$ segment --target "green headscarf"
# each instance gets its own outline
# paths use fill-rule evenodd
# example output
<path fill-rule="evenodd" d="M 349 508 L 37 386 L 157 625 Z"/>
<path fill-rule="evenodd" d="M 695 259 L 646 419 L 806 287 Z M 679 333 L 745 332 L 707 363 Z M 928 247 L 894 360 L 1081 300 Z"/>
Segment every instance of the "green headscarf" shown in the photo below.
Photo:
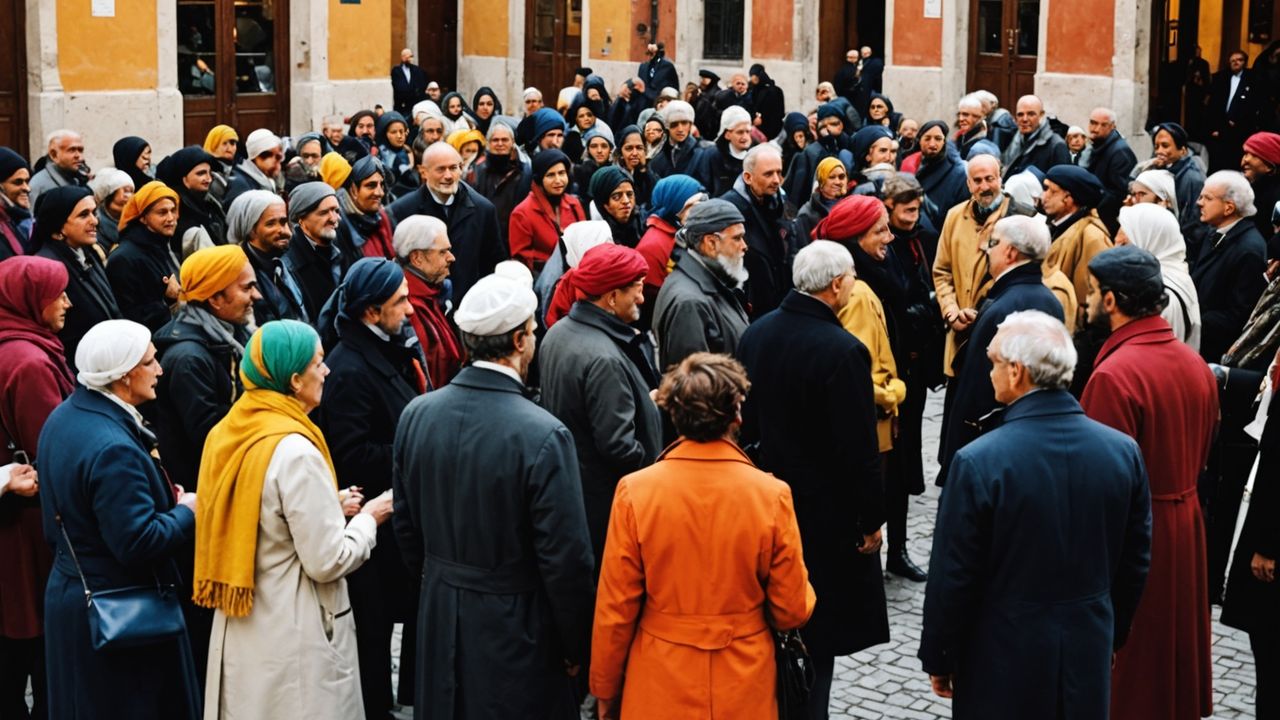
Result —
<path fill-rule="evenodd" d="M 263 388 L 287 395 L 292 395 L 290 380 L 293 375 L 304 371 L 316 353 L 319 336 L 312 327 L 302 322 L 287 319 L 266 323 L 254 333 L 248 344 L 240 366 L 241 376 L 247 388 Z"/>

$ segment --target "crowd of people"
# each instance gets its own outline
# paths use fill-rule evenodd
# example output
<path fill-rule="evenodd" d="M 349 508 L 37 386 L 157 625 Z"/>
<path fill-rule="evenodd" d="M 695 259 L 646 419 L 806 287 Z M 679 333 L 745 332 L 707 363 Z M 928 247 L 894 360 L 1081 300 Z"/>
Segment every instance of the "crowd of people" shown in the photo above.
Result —
<path fill-rule="evenodd" d="M 882 62 L 864 47 L 808 102 L 789 102 L 760 63 L 722 83 L 709 69 L 683 88 L 660 44 L 612 97 L 588 67 L 547 106 L 540 88 L 527 88 L 511 116 L 492 89 L 443 93 L 405 54 L 392 73 L 395 109 L 362 110 L 295 138 L 222 125 L 154 163 L 150 142 L 131 135 L 113 145 L 114 168 L 89 170 L 80 132 L 57 130 L 36 163 L 0 147 L 0 715 L 43 718 L 387 718 L 398 703 L 421 717 L 776 717 L 775 633 L 801 629 L 813 675 L 802 717 L 827 718 L 835 659 L 889 641 L 885 582 L 927 582 L 919 657 L 937 695 L 953 699 L 954 718 L 1195 718 L 1212 713 L 1209 604 L 1223 603 L 1222 622 L 1248 632 L 1256 661 L 1257 717 L 1280 717 L 1279 437 L 1267 418 L 1280 376 L 1280 148 L 1276 112 L 1236 57 L 1205 98 L 1196 135 L 1172 120 L 1153 125 L 1154 156 L 1139 162 L 1107 107 L 1093 109 L 1084 130 L 1049 117 L 1040 97 L 1017 97 L 1012 114 L 986 90 L 962 96 L 954 119 L 914 117 L 881 92 Z M 932 480 L 943 487 L 927 572 L 908 553 L 908 499 Z M 946 393 L 937 477 L 925 478 L 922 431 L 927 394 Z M 404 626 L 393 690 L 392 634 Z"/>

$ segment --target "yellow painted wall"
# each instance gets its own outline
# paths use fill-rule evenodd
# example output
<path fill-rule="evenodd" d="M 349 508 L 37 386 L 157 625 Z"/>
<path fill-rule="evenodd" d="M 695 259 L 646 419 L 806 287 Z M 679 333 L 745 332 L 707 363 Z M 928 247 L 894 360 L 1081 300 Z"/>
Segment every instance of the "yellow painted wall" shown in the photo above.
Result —
<path fill-rule="evenodd" d="M 1208 61 L 1212 72 L 1217 72 L 1219 64 L 1218 60 L 1221 50 L 1221 42 L 1223 18 L 1222 13 L 1222 5 L 1218 3 L 1209 2 L 1199 4 L 1198 43 L 1202 51 L 1202 57 Z"/>
<path fill-rule="evenodd" d="M 467 0 L 463 3 L 462 20 L 462 55 L 505 57 L 509 54 L 508 32 L 509 17 L 507 0 Z M 520 36 L 524 36 L 524 28 L 520 28 Z"/>
<path fill-rule="evenodd" d="M 70 92 L 153 89 L 158 83 L 156 0 L 116 0 L 114 18 L 91 17 L 91 4 L 86 0 L 57 0 L 57 28 L 59 72 L 64 90 Z"/>
<path fill-rule="evenodd" d="M 589 0 L 590 21 L 589 58 L 627 62 L 631 60 L 633 40 L 640 45 L 643 52 L 643 39 L 637 37 L 632 12 L 632 0 Z M 607 47 L 609 51 L 607 55 L 602 51 Z M 646 13 L 645 22 L 648 18 Z"/>
<path fill-rule="evenodd" d="M 391 0 L 361 0 L 360 4 L 343 4 L 336 0 L 329 0 L 329 75 L 331 79 L 344 80 L 379 78 L 387 76 L 389 69 L 387 59 L 394 52 L 398 54 L 399 48 L 392 50 L 391 33 Z"/>

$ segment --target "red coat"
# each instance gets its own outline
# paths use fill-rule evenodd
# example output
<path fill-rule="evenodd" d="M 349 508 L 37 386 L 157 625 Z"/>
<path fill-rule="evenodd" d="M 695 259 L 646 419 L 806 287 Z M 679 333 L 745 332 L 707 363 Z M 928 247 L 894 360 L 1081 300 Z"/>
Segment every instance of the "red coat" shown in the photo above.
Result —
<path fill-rule="evenodd" d="M 677 228 L 656 215 L 651 215 L 647 222 L 647 228 L 635 249 L 644 257 L 649 268 L 644 279 L 646 291 L 652 287 L 654 296 L 674 267 L 672 256 Z"/>
<path fill-rule="evenodd" d="M 1135 614 L 1129 639 L 1118 654 L 1112 677 L 1111 717 L 1129 720 L 1189 720 L 1212 714 L 1212 680 L 1205 527 L 1197 495 L 1197 477 L 1206 464 L 1218 416 L 1218 397 L 1213 375 L 1197 353 L 1175 338 L 1167 322 L 1158 316 L 1138 319 L 1116 330 L 1102 347 L 1081 402 L 1090 417 L 1126 433 L 1139 443 L 1147 469 L 1152 500 L 1152 533 L 1151 566 L 1144 592 Z"/>
<path fill-rule="evenodd" d="M 556 215 L 541 188 L 535 185 L 528 196 L 515 207 L 510 216 L 508 239 L 512 259 L 522 262 L 532 270 L 539 271 L 555 249 L 563 233 L 563 229 L 574 222 L 586 219 L 586 214 L 577 198 L 567 193 L 562 196 L 558 206 L 559 220 L 557 225 Z"/>

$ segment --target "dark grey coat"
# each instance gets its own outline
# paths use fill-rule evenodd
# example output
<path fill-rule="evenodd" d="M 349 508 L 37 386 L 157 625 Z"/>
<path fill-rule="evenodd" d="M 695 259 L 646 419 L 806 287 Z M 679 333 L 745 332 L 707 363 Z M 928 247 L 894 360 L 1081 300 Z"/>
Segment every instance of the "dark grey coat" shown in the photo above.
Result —
<path fill-rule="evenodd" d="M 445 387 L 414 399 L 405 409 L 397 429 L 393 453 L 394 527 L 407 566 L 423 575 L 418 615 L 415 718 L 577 718 L 564 662 L 585 662 L 592 620 L 593 567 L 572 436 L 562 423 L 524 397 L 524 385 L 494 370 L 467 367 Z"/>
<path fill-rule="evenodd" d="M 652 349 L 637 330 L 589 303 L 581 300 L 548 331 L 539 349 L 542 405 L 568 427 L 574 438 L 592 544 L 597 558 L 601 558 L 616 484 L 623 476 L 652 464 L 662 448 L 661 414 L 648 393 L 657 386 L 657 375 L 651 365 Z"/>
<path fill-rule="evenodd" d="M 696 252 L 689 251 L 682 254 L 675 268 L 665 281 L 656 298 L 653 327 L 659 346 L 659 369 L 663 372 L 695 352 L 734 354 L 739 340 L 749 324 L 747 315 L 737 294 L 709 270 Z"/>

